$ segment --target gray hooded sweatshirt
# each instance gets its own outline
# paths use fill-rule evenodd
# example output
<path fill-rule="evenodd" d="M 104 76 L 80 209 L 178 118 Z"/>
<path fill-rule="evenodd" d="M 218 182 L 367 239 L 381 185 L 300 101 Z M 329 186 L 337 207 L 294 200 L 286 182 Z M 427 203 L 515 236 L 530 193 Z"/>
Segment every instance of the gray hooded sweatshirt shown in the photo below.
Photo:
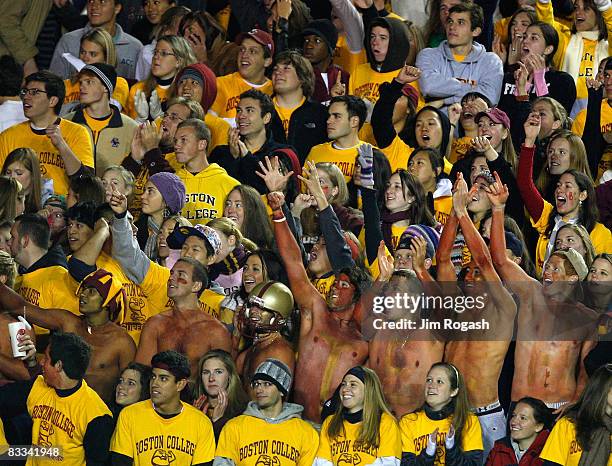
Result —
<path fill-rule="evenodd" d="M 480 92 L 489 98 L 494 105 L 498 102 L 500 96 L 503 77 L 503 65 L 500 59 L 496 54 L 486 51 L 485 47 L 474 41 L 471 51 L 461 63 L 455 60 L 446 40 L 437 47 L 424 49 L 418 54 L 415 66 L 421 69 L 422 73 L 418 83 L 422 93 L 430 100 L 444 99 L 445 107 L 459 101 L 467 92 Z"/>
<path fill-rule="evenodd" d="M 283 405 L 281 413 L 276 418 L 268 418 L 261 412 L 256 402 L 250 401 L 242 416 L 250 416 L 261 419 L 270 424 L 279 424 L 295 418 L 302 420 L 303 406 L 297 404 L 285 402 Z M 213 466 L 236 466 L 235 462 L 231 459 L 226 457 L 216 456 L 213 462 Z M 245 433 L 245 436 L 254 436 L 253 432 Z M 313 431 L 315 439 L 318 439 L 318 435 Z M 316 451 L 318 445 L 314 445 L 314 450 Z M 307 423 L 307 421 L 302 422 Z"/>

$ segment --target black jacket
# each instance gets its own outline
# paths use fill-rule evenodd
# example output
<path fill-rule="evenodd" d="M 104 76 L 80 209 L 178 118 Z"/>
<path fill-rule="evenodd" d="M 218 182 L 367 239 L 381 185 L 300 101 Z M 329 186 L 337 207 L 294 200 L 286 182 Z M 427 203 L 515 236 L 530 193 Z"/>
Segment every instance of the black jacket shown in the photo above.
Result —
<path fill-rule="evenodd" d="M 311 100 L 305 100 L 304 104 L 296 109 L 291 116 L 289 124 L 288 135 L 286 135 L 282 125 L 282 122 L 277 112 L 273 114 L 269 129 L 273 139 L 279 143 L 291 145 L 295 150 L 301 164 L 303 165 L 312 147 L 328 141 L 326 125 L 328 114 L 326 107 L 319 103 Z"/>

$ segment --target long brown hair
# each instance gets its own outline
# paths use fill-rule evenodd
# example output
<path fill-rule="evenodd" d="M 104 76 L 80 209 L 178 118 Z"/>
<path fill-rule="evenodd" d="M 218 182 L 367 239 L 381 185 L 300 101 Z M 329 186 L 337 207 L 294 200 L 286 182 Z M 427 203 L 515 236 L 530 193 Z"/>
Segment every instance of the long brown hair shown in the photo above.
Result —
<path fill-rule="evenodd" d="M 456 438 L 460 439 L 463 428 L 470 425 L 475 420 L 469 416 L 470 412 L 470 407 L 468 399 L 467 390 L 464 379 L 460 371 L 453 364 L 444 362 L 439 362 L 432 365 L 428 373 L 433 369 L 437 367 L 444 368 L 450 381 L 451 390 L 458 389 L 453 401 L 454 405 L 454 410 L 452 416 L 452 424 L 456 434 Z"/>
<path fill-rule="evenodd" d="M 222 363 L 229 375 L 228 386 L 226 390 L 228 397 L 228 404 L 224 416 L 231 418 L 241 414 L 244 410 L 249 400 L 248 396 L 242 386 L 240 379 L 234 360 L 228 352 L 220 349 L 214 349 L 209 351 L 201 357 L 198 363 L 198 371 L 195 385 L 193 391 L 193 398 L 196 399 L 203 395 L 207 395 L 202 380 L 202 369 L 204 364 L 211 359 L 217 359 Z"/>
<path fill-rule="evenodd" d="M 25 204 L 25 213 L 35 213 L 41 210 L 42 206 L 42 184 L 40 166 L 38 157 L 35 151 L 30 148 L 17 148 L 10 152 L 7 157 L 2 168 L 2 175 L 6 177 L 6 172 L 9 166 L 16 162 L 22 163 L 27 170 L 31 173 L 31 186 L 30 193 L 26 195 Z"/>
<path fill-rule="evenodd" d="M 371 447 L 378 448 L 380 445 L 380 424 L 383 413 L 386 413 L 393 418 L 393 417 L 386 403 L 380 381 L 376 373 L 370 369 L 363 366 L 357 366 L 364 374 L 364 395 L 363 418 L 356 441 L 363 445 L 367 448 Z M 327 434 L 331 440 L 345 434 L 343 414 L 344 408 L 341 401 L 332 417 L 327 429 Z"/>
<path fill-rule="evenodd" d="M 21 183 L 15 179 L 4 176 L 0 176 L 0 223 L 7 221 L 14 221 L 16 216 L 16 212 L 15 208 L 17 199 L 21 192 L 23 191 Z"/>

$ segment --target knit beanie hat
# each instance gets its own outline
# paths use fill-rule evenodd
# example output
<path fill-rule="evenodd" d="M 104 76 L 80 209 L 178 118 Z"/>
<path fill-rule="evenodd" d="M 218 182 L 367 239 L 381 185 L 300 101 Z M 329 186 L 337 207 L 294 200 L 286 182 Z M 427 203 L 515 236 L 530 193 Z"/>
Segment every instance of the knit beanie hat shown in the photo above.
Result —
<path fill-rule="evenodd" d="M 338 33 L 336 28 L 330 20 L 326 19 L 316 19 L 307 24 L 302 32 L 302 36 L 311 35 L 315 35 L 321 38 L 327 45 L 330 55 L 332 55 L 336 47 L 338 39 Z"/>
<path fill-rule="evenodd" d="M 433 259 L 439 243 L 440 237 L 440 233 L 430 226 L 417 224 L 409 226 L 401 235 L 396 251 L 400 249 L 410 249 L 412 238 L 417 236 L 425 239 L 427 244 L 426 247 L 426 258 Z"/>
<path fill-rule="evenodd" d="M 173 173 L 165 172 L 161 172 L 153 175 L 148 180 L 152 182 L 161 194 L 169 211 L 173 215 L 179 212 L 185 206 L 185 198 L 186 192 L 185 187 L 181 179 Z"/>
<path fill-rule="evenodd" d="M 269 358 L 258 366 L 253 376 L 252 376 L 251 381 L 264 380 L 274 383 L 281 392 L 286 396 L 289 392 L 292 381 L 291 371 L 287 365 L 277 359 Z"/>
<path fill-rule="evenodd" d="M 114 91 L 116 84 L 117 78 L 117 74 L 115 70 L 112 66 L 105 63 L 98 63 L 94 64 L 89 64 L 83 67 L 80 72 L 81 73 L 88 71 L 94 74 L 101 80 L 103 84 L 107 89 L 109 93 L 109 98 L 111 97 Z"/>
<path fill-rule="evenodd" d="M 176 83 L 179 84 L 184 79 L 192 79 L 200 83 L 202 87 L 202 95 L 200 103 L 205 113 L 207 112 L 215 100 L 217 95 L 217 80 L 213 71 L 206 65 L 202 63 L 195 63 L 184 68 L 177 74 Z"/>

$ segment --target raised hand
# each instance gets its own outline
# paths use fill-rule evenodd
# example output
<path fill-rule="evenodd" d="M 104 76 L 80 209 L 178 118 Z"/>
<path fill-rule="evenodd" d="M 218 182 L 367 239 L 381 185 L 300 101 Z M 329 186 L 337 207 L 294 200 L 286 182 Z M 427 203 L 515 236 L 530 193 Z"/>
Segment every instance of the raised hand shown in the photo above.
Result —
<path fill-rule="evenodd" d="M 528 117 L 524 124 L 525 138 L 524 145 L 527 147 L 533 147 L 540 131 L 541 123 L 541 119 L 538 113 L 535 112 L 531 112 Z"/>
<path fill-rule="evenodd" d="M 500 36 L 496 35 L 495 36 L 492 45 L 492 51 L 497 55 L 498 55 L 502 62 L 502 63 L 506 63 L 507 55 L 507 51 L 505 46 L 502 42 Z"/>
<path fill-rule="evenodd" d="M 59 149 L 62 144 L 65 144 L 65 142 L 62 135 L 60 125 L 52 124 L 46 128 L 45 132 L 47 136 L 51 141 L 54 146 Z"/>
<path fill-rule="evenodd" d="M 597 90 L 601 87 L 603 83 L 596 79 L 590 78 L 586 78 L 586 84 L 587 88 L 591 88 L 592 89 Z"/>
<path fill-rule="evenodd" d="M 156 119 L 163 116 L 162 103 L 160 99 L 156 90 L 153 90 L 149 99 L 149 113 L 152 120 Z"/>
<path fill-rule="evenodd" d="M 194 33 L 190 33 L 186 38 L 186 39 L 190 44 L 193 51 L 199 63 L 200 62 L 207 62 L 207 49 L 205 40 L 199 35 Z"/>
<path fill-rule="evenodd" d="M 496 171 L 494 172 L 495 182 L 491 184 L 487 187 L 484 190 L 488 198 L 491 203 L 493 209 L 503 209 L 506 203 L 509 196 L 509 191 L 507 185 L 502 183 L 501 179 Z"/>
<path fill-rule="evenodd" d="M 280 168 L 280 163 L 277 156 L 270 158 L 269 156 L 265 156 L 265 165 L 262 161 L 258 162 L 262 172 L 257 171 L 256 174 L 263 179 L 269 192 L 284 191 L 290 178 L 293 174 L 293 171 L 288 172 L 287 174 L 283 175 Z"/>
<path fill-rule="evenodd" d="M 521 62 L 518 63 L 519 67 L 515 72 L 514 75 L 518 95 L 525 96 L 523 95 L 528 95 L 527 88 L 527 84 L 529 80 L 530 76 L 529 71 L 525 64 Z"/>
<path fill-rule="evenodd" d="M 370 189 L 374 189 L 374 182 L 373 159 L 374 159 L 372 146 L 368 143 L 363 143 L 358 148 L 358 155 L 356 167 L 356 172 L 359 166 L 359 185 L 364 188 Z"/>
<path fill-rule="evenodd" d="M 386 247 L 384 241 L 380 241 L 377 252 L 377 256 L 379 269 L 379 275 L 376 281 L 383 282 L 388 281 L 391 277 L 394 271 L 394 262 L 393 258 L 388 255 Z"/>
<path fill-rule="evenodd" d="M 211 417 L 212 422 L 215 422 L 221 418 L 224 414 L 228 404 L 228 397 L 227 393 L 224 389 L 220 389 L 218 394 L 217 401 L 217 406 L 213 407 L 212 419 Z"/>
<path fill-rule="evenodd" d="M 243 157 L 248 153 L 248 149 L 245 144 L 240 138 L 240 134 L 238 128 L 230 128 L 228 134 L 228 144 L 230 151 L 231 155 L 236 159 Z"/>
<path fill-rule="evenodd" d="M 483 136 L 479 136 L 474 138 L 470 141 L 471 147 L 473 150 L 479 153 L 484 153 L 493 148 L 492 147 L 488 138 Z"/>
<path fill-rule="evenodd" d="M 477 189 L 478 189 L 476 185 L 472 186 L 472 190 L 468 191 L 468 187 L 466 181 L 465 181 L 461 172 L 458 172 L 457 177 L 453 191 L 453 209 L 458 218 L 467 214 L 467 208 L 468 198 L 471 193 Z"/>
<path fill-rule="evenodd" d="M 147 121 L 142 124 L 139 130 L 141 143 L 145 153 L 159 146 L 161 138 L 161 133 L 154 122 Z"/>
<path fill-rule="evenodd" d="M 508 51 L 508 64 L 514 64 L 518 62 L 520 57 L 521 49 L 522 42 L 523 38 L 521 34 L 514 34 L 511 41 L 510 48 Z"/>
<path fill-rule="evenodd" d="M 338 71 L 337 77 L 335 82 L 331 89 L 330 90 L 330 95 L 331 97 L 342 96 L 346 94 L 346 87 L 341 81 L 342 76 L 341 75 L 340 71 Z"/>
<path fill-rule="evenodd" d="M 445 443 L 446 449 L 452 449 L 454 445 L 455 441 L 455 430 L 452 424 L 451 425 L 449 431 L 445 439 Z"/>
<path fill-rule="evenodd" d="M 427 246 L 427 242 L 423 237 L 419 236 L 413 236 L 411 241 L 410 250 L 412 253 L 412 260 L 413 268 L 416 273 L 421 272 L 425 270 L 425 263 Z"/>
<path fill-rule="evenodd" d="M 134 135 L 131 142 L 131 152 L 130 154 L 131 158 L 138 162 L 142 162 L 146 151 L 145 150 L 142 143 L 142 136 L 141 138 L 142 127 L 143 123 L 134 131 Z"/>
<path fill-rule="evenodd" d="M 270 193 L 267 195 L 268 203 L 270 207 L 273 211 L 282 211 L 282 206 L 285 202 L 284 193 L 276 191 Z"/>
<path fill-rule="evenodd" d="M 114 188 L 113 189 L 109 203 L 111 208 L 116 215 L 121 215 L 126 212 L 128 208 L 128 204 L 127 197 Z"/>
<path fill-rule="evenodd" d="M 281 18 L 288 19 L 291 14 L 292 10 L 292 7 L 291 0 L 277 0 L 276 3 L 277 13 L 279 18 Z"/>
<path fill-rule="evenodd" d="M 411 83 L 416 81 L 420 78 L 421 74 L 421 70 L 417 67 L 412 66 L 405 64 L 400 70 L 399 74 L 395 79 L 398 83 L 404 84 Z"/>
<path fill-rule="evenodd" d="M 149 104 L 147 100 L 146 96 L 142 90 L 138 90 L 135 95 L 134 100 L 134 104 L 135 110 L 137 114 L 136 121 L 141 122 L 147 121 L 149 117 Z"/>
<path fill-rule="evenodd" d="M 320 184 L 320 180 L 318 174 L 315 163 L 308 161 L 303 170 L 303 173 L 305 176 L 298 175 L 298 177 L 306 186 L 310 194 L 317 199 L 326 199 L 325 193 L 324 193 Z"/>
<path fill-rule="evenodd" d="M 451 124 L 456 125 L 459 121 L 461 117 L 462 110 L 462 106 L 461 104 L 457 102 L 449 106 L 448 111 L 448 116 L 451 123 Z"/>

